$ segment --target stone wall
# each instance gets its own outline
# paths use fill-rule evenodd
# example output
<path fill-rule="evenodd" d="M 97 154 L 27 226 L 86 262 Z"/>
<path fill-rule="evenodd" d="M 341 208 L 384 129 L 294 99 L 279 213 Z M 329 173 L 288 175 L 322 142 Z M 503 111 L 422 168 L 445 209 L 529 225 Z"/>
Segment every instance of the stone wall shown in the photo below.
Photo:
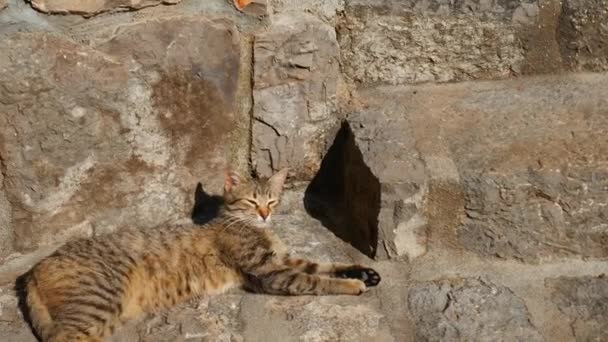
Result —
<path fill-rule="evenodd" d="M 288 166 L 292 180 L 309 182 L 303 200 L 306 211 L 336 235 L 370 257 L 414 266 L 414 281 L 404 302 L 416 340 L 495 340 L 512 332 L 512 339 L 551 340 L 551 322 L 538 320 L 535 307 L 550 308 L 553 316 L 571 327 L 571 337 L 581 340 L 605 339 L 605 307 L 597 306 L 584 294 L 593 292 L 605 301 L 606 280 L 596 270 L 608 271 L 608 193 L 608 2 L 604 0 L 405 0 L 217 0 L 73 1 L 51 0 L 0 0 L 0 264 L 8 264 L 16 255 L 42 250 L 73 237 L 103 234 L 130 226 L 145 228 L 169 222 L 189 220 L 198 181 L 211 193 L 220 192 L 223 169 L 228 165 L 263 176 Z M 484 261 L 547 270 L 560 263 L 592 263 L 594 272 L 568 277 L 558 272 L 539 273 L 543 295 L 541 299 L 519 298 L 521 292 L 500 274 L 488 281 L 448 271 L 438 252 Z M 493 316 L 486 322 L 467 321 L 466 313 L 478 302 L 480 310 Z M 445 270 L 441 280 L 427 275 L 415 261 Z M 500 313 L 505 306 L 518 313 L 514 318 Z M 530 300 L 542 303 L 527 311 Z"/>

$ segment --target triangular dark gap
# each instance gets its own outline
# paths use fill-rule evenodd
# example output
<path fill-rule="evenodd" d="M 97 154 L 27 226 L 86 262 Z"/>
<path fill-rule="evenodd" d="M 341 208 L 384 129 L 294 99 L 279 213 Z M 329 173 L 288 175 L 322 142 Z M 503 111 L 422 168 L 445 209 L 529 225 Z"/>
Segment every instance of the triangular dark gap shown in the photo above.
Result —
<path fill-rule="evenodd" d="M 347 242 L 369 257 L 374 258 L 377 252 L 378 238 L 378 217 L 380 210 L 380 183 L 365 163 L 361 152 L 357 146 L 354 135 L 348 122 L 344 121 L 333 142 L 322 162 L 320 169 L 311 182 L 306 190 L 304 201 L 307 212 L 318 220 L 338 237 Z"/>

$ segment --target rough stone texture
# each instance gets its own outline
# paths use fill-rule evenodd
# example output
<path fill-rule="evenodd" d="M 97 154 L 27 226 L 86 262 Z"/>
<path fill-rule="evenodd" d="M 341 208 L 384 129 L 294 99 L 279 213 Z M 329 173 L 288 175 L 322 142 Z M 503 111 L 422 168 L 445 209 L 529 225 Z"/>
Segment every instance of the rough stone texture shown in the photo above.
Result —
<path fill-rule="evenodd" d="M 202 178 L 213 188 L 219 189 L 220 175 L 231 152 L 230 137 L 233 128 L 235 95 L 239 66 L 238 34 L 230 24 L 198 18 L 179 17 L 126 27 L 114 38 L 93 49 L 51 34 L 16 34 L 2 42 L 8 48 L 0 50 L 0 113 L 0 154 L 2 158 L 3 190 L 10 205 L 15 249 L 24 250 L 78 236 L 107 232 L 126 225 L 151 226 L 186 216 L 196 181 Z"/>
<path fill-rule="evenodd" d="M 368 255 L 380 258 L 406 256 L 411 259 L 425 254 L 429 241 L 457 248 L 466 248 L 485 256 L 512 258 L 530 262 L 571 255 L 590 257 L 607 257 L 607 208 L 608 165 L 604 157 L 608 151 L 608 121 L 606 116 L 608 83 L 605 75 L 580 75 L 512 81 L 412 87 L 385 87 L 360 91 L 357 97 L 362 107 L 347 116 L 348 123 L 335 140 L 307 192 L 309 210 L 338 235 Z"/>
<path fill-rule="evenodd" d="M 347 117 L 354 141 L 347 149 L 362 155 L 354 161 L 365 166 L 355 168 L 343 160 L 338 162 L 351 170 L 362 170 L 357 177 L 334 176 L 328 177 L 345 183 L 332 191 L 339 197 L 324 196 L 331 209 L 345 222 L 350 222 L 348 228 L 373 245 L 377 235 L 378 257 L 405 255 L 415 257 L 424 253 L 427 239 L 455 247 L 461 246 L 486 256 L 496 256 L 534 262 L 549 258 L 571 255 L 607 257 L 608 222 L 606 217 L 608 165 L 604 156 L 608 153 L 608 121 L 606 116 L 608 83 L 604 75 L 581 75 L 502 82 L 413 87 L 385 87 L 360 92 L 358 98 L 362 108 Z M 379 191 L 369 191 L 373 184 L 379 184 Z M 331 181 L 321 188 L 329 189 Z"/>
<path fill-rule="evenodd" d="M 82 1 L 64 0 L 30 0 L 31 6 L 40 11 L 47 13 L 72 14 L 79 14 L 89 16 L 109 11 L 141 9 L 145 7 L 154 6 L 161 4 L 175 4 L 180 2 L 182 0 L 115 0 L 111 1 L 103 0 L 86 0 Z"/>
<path fill-rule="evenodd" d="M 585 70 L 598 71 L 604 71 L 608 70 L 608 27 L 606 24 L 608 21 L 608 0 L 567 0 L 563 2 L 558 35 L 558 40 L 564 62 L 569 69 L 577 71 Z"/>
<path fill-rule="evenodd" d="M 30 330 L 27 324 L 23 319 L 22 315 L 18 307 L 18 300 L 15 296 L 10 286 L 2 286 L 0 289 L 0 340 L 4 341 L 27 342 L 35 342 L 37 341 L 30 331 Z"/>
<path fill-rule="evenodd" d="M 535 327 L 531 324 L 528 313 L 523 301 L 517 297 L 507 288 L 493 284 L 487 281 L 472 279 L 460 279 L 421 283 L 415 286 L 409 291 L 408 302 L 409 309 L 414 318 L 416 333 L 416 341 L 525 341 L 540 341 L 544 340 Z"/>
<path fill-rule="evenodd" d="M 298 178 L 310 179 L 318 170 L 330 131 L 337 128 L 338 120 L 336 113 L 340 83 L 339 62 L 339 50 L 333 28 L 305 12 L 292 14 L 280 14 L 274 17 L 273 25 L 266 31 L 256 36 L 254 45 L 253 130 L 253 160 L 258 174 L 266 177 L 282 167 L 290 167 Z"/>
<path fill-rule="evenodd" d="M 310 12 L 327 21 L 332 21 L 336 18 L 337 13 L 343 11 L 345 0 L 269 0 L 273 10 L 275 13 L 282 12 Z"/>
<path fill-rule="evenodd" d="M 573 334 L 576 341 L 603 341 L 608 339 L 608 279 L 605 275 L 597 277 L 563 277 L 546 280 L 546 285 L 551 289 L 553 301 L 560 311 L 566 316 Z"/>
<path fill-rule="evenodd" d="M 307 189 L 306 207 L 312 215 L 322 220 L 326 226 L 338 236 L 350 243 L 368 256 L 380 258 L 403 256 L 414 258 L 424 254 L 426 247 L 425 218 L 418 213 L 426 190 L 424 167 L 415 151 L 410 154 L 402 154 L 403 150 L 413 149 L 413 142 L 408 134 L 403 115 L 392 115 L 401 110 L 395 107 L 395 112 L 386 107 L 381 110 L 364 111 L 351 114 L 348 118 L 349 123 L 343 125 L 324 159 L 320 170 Z"/>
<path fill-rule="evenodd" d="M 604 156 L 608 153 L 608 122 L 606 114 L 608 82 L 604 75 L 593 75 L 526 82 L 515 82 L 500 90 L 490 87 L 471 92 L 471 96 L 441 104 L 451 106 L 450 113 L 462 113 L 462 119 L 449 124 L 440 125 L 440 134 L 450 141 L 449 146 L 463 180 L 466 200 L 464 226 L 459 232 L 459 240 L 463 245 L 484 255 L 516 258 L 527 261 L 538 261 L 547 258 L 570 255 L 607 257 L 608 221 L 606 214 L 608 175 L 608 165 Z"/>
<path fill-rule="evenodd" d="M 452 2 L 432 0 L 418 1 L 395 1 L 357 0 L 348 2 L 338 28 L 344 71 L 355 82 L 368 84 L 379 83 L 398 84 L 437 81 L 441 82 L 477 79 L 490 79 L 503 78 L 519 74 L 525 62 L 524 36 L 521 32 L 536 22 L 539 10 L 537 2 L 532 0 L 486 1 L 462 1 Z"/>
<path fill-rule="evenodd" d="M 13 230 L 11 224 L 12 219 L 11 216 L 11 207 L 10 203 L 6 197 L 3 185 L 3 176 L 0 171 L 0 256 L 7 254 L 12 249 L 13 237 Z"/>

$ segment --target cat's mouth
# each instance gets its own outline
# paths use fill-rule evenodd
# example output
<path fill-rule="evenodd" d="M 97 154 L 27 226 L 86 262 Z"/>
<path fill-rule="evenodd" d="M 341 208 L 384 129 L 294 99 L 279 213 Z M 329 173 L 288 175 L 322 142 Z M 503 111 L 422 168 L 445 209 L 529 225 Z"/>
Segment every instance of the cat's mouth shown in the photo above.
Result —
<path fill-rule="evenodd" d="M 265 218 L 259 215 L 256 218 L 254 222 L 254 225 L 257 227 L 262 228 L 266 228 L 270 227 L 271 223 L 271 216 L 269 213 L 267 217 L 265 217 Z"/>

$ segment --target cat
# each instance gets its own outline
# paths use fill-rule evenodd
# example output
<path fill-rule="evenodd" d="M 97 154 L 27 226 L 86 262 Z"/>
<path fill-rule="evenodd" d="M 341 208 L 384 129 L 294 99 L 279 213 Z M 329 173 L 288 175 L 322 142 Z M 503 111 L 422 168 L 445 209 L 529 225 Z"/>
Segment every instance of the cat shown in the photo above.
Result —
<path fill-rule="evenodd" d="M 278 205 L 287 173 L 285 168 L 266 180 L 244 177 L 233 171 L 226 171 L 223 200 L 217 218 L 202 226 L 193 225 L 165 226 L 147 230 L 126 230 L 98 237 L 77 239 L 67 243 L 52 254 L 35 265 L 24 277 L 27 311 L 33 330 L 42 341 L 56 342 L 67 341 L 104 341 L 121 323 L 145 314 L 168 308 L 197 297 L 218 294 L 230 288 L 239 286 L 250 291 L 278 295 L 359 295 L 380 282 L 380 275 L 373 269 L 358 265 L 334 264 L 322 264 L 291 257 L 270 228 L 272 214 Z"/>

